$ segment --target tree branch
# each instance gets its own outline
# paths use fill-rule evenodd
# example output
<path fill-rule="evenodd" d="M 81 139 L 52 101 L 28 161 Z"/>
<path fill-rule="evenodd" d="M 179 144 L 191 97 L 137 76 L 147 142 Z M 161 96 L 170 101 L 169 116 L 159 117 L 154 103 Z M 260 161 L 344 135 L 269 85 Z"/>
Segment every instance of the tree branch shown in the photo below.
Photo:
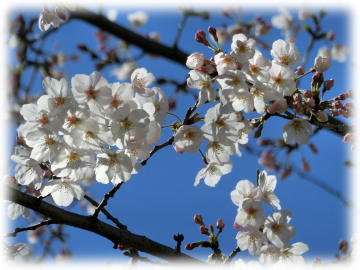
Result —
<path fill-rule="evenodd" d="M 10 237 L 16 237 L 17 235 L 17 233 L 30 230 L 35 230 L 40 227 L 43 226 L 47 225 L 54 224 L 53 220 L 49 219 L 45 221 L 42 221 L 39 223 L 35 225 L 27 227 L 21 228 L 17 228 L 12 232 L 8 233 L 2 236 L 5 238 Z"/>
<path fill-rule="evenodd" d="M 206 265 L 201 261 L 182 253 L 178 253 L 173 249 L 171 248 L 156 242 L 144 236 L 137 235 L 125 230 L 119 229 L 101 221 L 95 221 L 89 217 L 73 213 L 57 207 L 43 201 L 38 205 L 35 197 L 16 190 L 2 183 L 1 188 L 4 191 L 3 195 L 3 199 L 8 200 L 34 210 L 50 218 L 56 224 L 62 224 L 71 226 L 95 233 L 109 240 L 114 243 L 114 248 L 116 248 L 119 243 L 129 246 L 141 251 L 174 263 L 184 263 L 198 264 Z"/>
<path fill-rule="evenodd" d="M 235 256 L 237 253 L 241 251 L 239 247 L 237 247 L 237 248 L 233 250 L 231 254 L 226 258 L 221 266 L 230 266 L 232 260 Z"/>

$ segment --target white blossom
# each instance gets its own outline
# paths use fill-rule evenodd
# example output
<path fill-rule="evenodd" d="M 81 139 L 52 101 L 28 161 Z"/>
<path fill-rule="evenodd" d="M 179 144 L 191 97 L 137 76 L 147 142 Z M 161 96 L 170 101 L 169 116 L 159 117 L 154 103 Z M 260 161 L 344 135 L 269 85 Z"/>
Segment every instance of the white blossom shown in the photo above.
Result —
<path fill-rule="evenodd" d="M 192 125 L 182 125 L 177 131 L 174 137 L 174 147 L 175 151 L 181 154 L 185 151 L 189 153 L 195 153 L 199 151 L 200 145 L 203 139 L 203 132 L 199 127 Z"/>
<path fill-rule="evenodd" d="M 214 86 L 213 85 L 211 77 L 206 73 L 196 70 L 191 70 L 189 73 L 190 77 L 187 79 L 187 83 L 188 87 L 198 89 L 200 90 L 199 94 L 197 108 L 201 107 L 206 101 L 208 101 L 212 104 L 215 100 L 216 96 L 216 90 Z"/>
<path fill-rule="evenodd" d="M 296 84 L 294 80 L 295 74 L 289 67 L 284 66 L 280 66 L 276 64 L 273 62 L 272 68 L 269 70 L 270 76 L 270 83 L 274 86 L 275 90 L 284 96 L 291 96 L 296 89 Z"/>
<path fill-rule="evenodd" d="M 202 67 L 204 63 L 205 57 L 205 55 L 201 53 L 194 53 L 187 57 L 187 59 L 186 66 L 191 69 L 198 69 Z"/>
<path fill-rule="evenodd" d="M 254 201 L 251 199 L 245 199 L 242 204 L 240 208 L 238 209 L 238 213 L 235 220 L 236 223 L 243 226 L 245 228 L 256 230 L 262 225 L 264 224 L 265 220 L 265 215 L 262 203 L 259 201 Z"/>
<path fill-rule="evenodd" d="M 286 9 L 282 8 L 279 9 L 280 14 L 276 16 L 273 16 L 271 20 L 272 24 L 275 28 L 282 29 L 282 35 L 289 35 L 289 34 L 293 27 L 293 19 L 291 15 Z"/>
<path fill-rule="evenodd" d="M 221 177 L 222 176 L 231 172 L 233 164 L 230 160 L 228 163 L 226 163 L 219 165 L 220 164 L 210 162 L 204 168 L 200 170 L 196 177 L 195 181 L 194 186 L 198 185 L 201 179 L 205 177 L 204 181 L 206 185 L 213 187 L 218 183 Z"/>
<path fill-rule="evenodd" d="M 287 43 L 286 41 L 282 40 L 278 39 L 280 40 L 275 41 L 272 46 L 271 54 L 274 59 L 275 63 L 279 65 L 283 65 L 291 67 L 293 67 L 297 66 L 301 59 L 301 53 L 298 53 L 297 47 L 296 47 L 294 43 Z"/>
<path fill-rule="evenodd" d="M 252 183 L 248 180 L 240 180 L 236 186 L 235 190 L 232 191 L 230 195 L 231 195 L 231 199 L 234 204 L 240 207 L 242 207 L 243 202 L 247 199 L 251 199 L 253 201 L 258 201 L 262 198 L 260 196 L 261 194 L 259 188 L 260 187 L 255 187 L 253 183 Z"/>
<path fill-rule="evenodd" d="M 237 34 L 233 36 L 231 47 L 232 50 L 230 54 L 233 57 L 240 63 L 244 64 L 245 63 L 254 56 L 255 52 L 256 42 L 253 38 L 248 39 L 244 34 Z"/>
<path fill-rule="evenodd" d="M 245 228 L 245 230 L 238 232 L 237 237 L 236 235 L 237 243 L 237 244 L 241 251 L 248 249 L 250 254 L 252 254 L 250 255 L 259 254 L 261 249 L 262 245 L 267 243 L 267 240 L 265 236 L 262 232 Z"/>
<path fill-rule="evenodd" d="M 49 29 L 50 25 L 53 25 L 53 27 L 58 28 L 59 28 L 60 24 L 59 18 L 52 12 L 43 10 L 45 11 L 40 13 L 38 24 L 39 22 L 39 27 L 41 31 L 46 31 Z"/>
<path fill-rule="evenodd" d="M 301 256 L 300 255 L 309 250 L 308 246 L 306 244 L 299 242 L 300 243 L 295 243 L 289 247 L 287 247 L 281 248 L 280 253 L 279 261 L 273 266 L 277 268 L 282 267 L 300 268 L 302 269 L 305 265 L 305 261 L 303 257 Z"/>
<path fill-rule="evenodd" d="M 131 84 L 135 92 L 141 96 L 145 97 L 149 97 L 153 95 L 154 93 L 153 89 L 148 88 L 155 80 L 155 76 L 151 73 L 147 73 L 147 70 L 144 68 L 138 68 L 132 73 L 131 78 Z"/>
<path fill-rule="evenodd" d="M 312 125 L 306 120 L 301 118 L 295 118 L 285 124 L 283 128 L 283 137 L 286 144 L 290 144 L 294 139 L 297 144 L 301 145 L 305 144 L 308 140 L 310 135 L 314 134 L 313 133 Z"/>
<path fill-rule="evenodd" d="M 350 51 L 350 49 L 344 45 L 340 44 L 335 44 L 331 51 L 331 55 L 333 60 L 336 60 L 341 63 L 345 62 L 346 60 L 347 55 Z"/>
<path fill-rule="evenodd" d="M 330 68 L 331 64 L 331 60 L 327 58 L 324 58 L 320 56 L 319 55 L 316 59 L 315 57 L 314 66 L 314 67 L 318 73 L 322 73 L 326 71 Z"/>
<path fill-rule="evenodd" d="M 261 250 L 258 257 L 260 262 L 261 263 L 265 262 L 268 267 L 270 267 L 276 263 L 279 259 L 280 255 L 280 248 L 273 246 L 269 244 L 266 244 L 261 247 Z"/>
<path fill-rule="evenodd" d="M 130 23 L 131 23 L 132 27 L 137 28 L 141 26 L 147 22 L 148 20 L 148 15 L 141 11 L 139 11 L 134 13 L 128 14 L 127 18 Z"/>
<path fill-rule="evenodd" d="M 130 79 L 131 75 L 138 67 L 134 62 L 130 61 L 125 61 L 121 66 L 120 68 L 113 69 L 111 73 L 111 75 L 116 76 L 118 80 L 122 81 L 125 80 Z"/>
<path fill-rule="evenodd" d="M 14 203 L 10 203 L 8 206 L 7 211 L 7 215 L 10 219 L 14 220 L 17 219 L 21 214 L 25 219 L 29 218 L 30 214 L 30 209 L 18 204 Z"/>
<path fill-rule="evenodd" d="M 216 54 L 214 58 L 217 68 L 218 75 L 222 75 L 229 70 L 237 70 L 237 64 L 235 59 L 229 55 L 225 54 L 227 53 L 219 52 L 221 53 Z"/>
<path fill-rule="evenodd" d="M 268 205 L 273 207 L 274 209 L 281 210 L 281 207 L 279 203 L 279 199 L 277 197 L 273 192 L 276 186 L 277 180 L 275 175 L 267 175 L 267 173 L 265 170 L 259 173 L 259 185 L 261 192 L 262 190 L 261 196 L 262 194 L 261 199 Z"/>

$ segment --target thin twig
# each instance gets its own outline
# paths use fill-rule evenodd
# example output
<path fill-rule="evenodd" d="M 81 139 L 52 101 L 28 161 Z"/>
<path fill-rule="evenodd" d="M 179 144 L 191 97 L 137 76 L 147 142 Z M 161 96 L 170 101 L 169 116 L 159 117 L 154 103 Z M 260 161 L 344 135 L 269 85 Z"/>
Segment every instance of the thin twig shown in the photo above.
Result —
<path fill-rule="evenodd" d="M 35 230 L 40 227 L 47 225 L 54 224 L 54 222 L 50 219 L 49 219 L 45 221 L 42 221 L 39 223 L 32 226 L 20 228 L 16 228 L 13 232 L 8 233 L 2 236 L 5 238 L 12 237 L 16 237 L 17 235 L 17 233 L 25 231 L 34 230 Z"/>
<path fill-rule="evenodd" d="M 102 208 L 104 208 L 107 204 L 108 201 L 110 197 L 114 197 L 114 196 L 117 191 L 121 186 L 121 185 L 125 183 L 123 181 L 112 188 L 112 190 L 104 195 L 104 199 L 102 201 L 97 207 L 95 210 L 94 214 L 92 216 L 93 219 L 97 219 L 98 216 Z"/>
<path fill-rule="evenodd" d="M 141 261 L 155 265 L 166 266 L 170 266 L 169 263 L 164 262 L 154 261 L 151 260 L 146 257 L 141 256 L 139 255 L 137 250 L 133 249 L 129 250 L 131 251 L 127 251 L 123 252 L 124 255 L 133 259 L 135 264 L 137 261 Z"/>
<path fill-rule="evenodd" d="M 231 254 L 226 258 L 221 266 L 230 266 L 230 264 L 232 260 L 235 256 L 237 253 L 241 251 L 239 247 L 237 247 L 237 248 L 233 250 Z"/>
<path fill-rule="evenodd" d="M 178 48 L 178 43 L 179 39 L 184 27 L 186 21 L 188 17 L 188 15 L 187 14 L 183 14 L 181 22 L 179 23 L 177 33 L 175 37 L 173 48 L 176 49 Z"/>

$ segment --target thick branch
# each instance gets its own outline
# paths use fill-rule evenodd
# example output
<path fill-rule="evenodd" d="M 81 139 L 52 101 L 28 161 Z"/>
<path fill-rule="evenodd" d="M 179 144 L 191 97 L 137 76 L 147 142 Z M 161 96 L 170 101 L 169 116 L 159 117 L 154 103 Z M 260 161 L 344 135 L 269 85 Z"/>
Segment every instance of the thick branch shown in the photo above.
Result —
<path fill-rule="evenodd" d="M 136 33 L 113 22 L 109 20 L 103 15 L 94 13 L 82 7 L 77 6 L 77 10 L 70 12 L 70 18 L 74 19 L 78 19 L 89 23 L 123 40 L 140 48 L 149 53 L 154 54 L 167 58 L 172 61 L 179 63 L 185 66 L 186 61 L 189 54 L 186 53 L 176 48 L 169 47 L 157 42 L 151 40 Z"/>
<path fill-rule="evenodd" d="M 173 263 L 179 263 L 204 264 L 203 262 L 187 255 L 182 253 L 178 253 L 172 248 L 165 246 L 143 236 L 137 235 L 125 230 L 119 229 L 103 222 L 98 220 L 95 222 L 90 217 L 77 214 L 59 208 L 43 201 L 38 205 L 36 198 L 11 188 L 9 186 L 2 184 L 1 187 L 4 192 L 3 195 L 3 199 L 8 200 L 34 210 L 48 217 L 57 224 L 62 224 L 71 226 L 92 232 L 101 236 L 109 240 L 114 243 L 115 249 L 119 243 L 132 247 L 138 250 L 158 257 Z"/>

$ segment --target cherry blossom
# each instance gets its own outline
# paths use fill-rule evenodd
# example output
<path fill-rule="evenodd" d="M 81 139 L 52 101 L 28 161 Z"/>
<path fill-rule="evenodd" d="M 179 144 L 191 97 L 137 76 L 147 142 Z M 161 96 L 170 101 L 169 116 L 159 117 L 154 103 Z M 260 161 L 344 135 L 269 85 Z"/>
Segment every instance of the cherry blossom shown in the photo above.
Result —
<path fill-rule="evenodd" d="M 205 57 L 205 55 L 201 53 L 194 53 L 187 57 L 187 59 L 186 66 L 191 69 L 198 69 L 202 67 L 204 63 Z"/>
<path fill-rule="evenodd" d="M 274 209 L 281 210 L 281 207 L 279 203 L 279 199 L 277 197 L 273 192 L 275 188 L 277 181 L 276 176 L 274 175 L 267 175 L 267 173 L 265 170 L 259 173 L 259 185 L 261 192 L 262 190 L 261 199 L 268 205 L 274 207 Z"/>
<path fill-rule="evenodd" d="M 235 269 L 250 270 L 259 270 L 263 269 L 259 262 L 255 261 L 249 261 L 246 266 L 245 262 L 241 259 L 237 259 L 239 260 L 235 261 L 234 266 Z"/>
<path fill-rule="evenodd" d="M 245 228 L 256 230 L 262 225 L 264 224 L 265 220 L 265 215 L 262 203 L 258 201 L 254 201 L 251 199 L 245 199 L 242 204 L 240 208 L 238 209 L 238 213 L 235 220 L 236 223 L 243 226 Z"/>
<path fill-rule="evenodd" d="M 272 46 L 271 54 L 274 59 L 275 63 L 279 65 L 283 65 L 291 67 L 293 67 L 297 66 L 301 59 L 301 53 L 298 53 L 297 47 L 296 47 L 294 43 L 288 43 L 283 40 L 278 39 L 280 40 L 275 41 Z"/>
<path fill-rule="evenodd" d="M 203 139 L 203 132 L 199 127 L 191 125 L 182 125 L 177 131 L 174 137 L 174 147 L 175 151 L 181 154 L 185 151 L 189 153 L 195 153 L 199 151 L 200 145 Z"/>
<path fill-rule="evenodd" d="M 281 248 L 280 252 L 279 261 L 273 266 L 277 268 L 282 267 L 293 267 L 291 268 L 297 267 L 301 268 L 305 266 L 305 261 L 303 257 L 301 256 L 300 255 L 309 250 L 308 246 L 306 244 L 299 242 L 300 243 L 295 243 L 289 247 L 287 247 Z"/>
<path fill-rule="evenodd" d="M 262 245 L 260 253 L 258 257 L 260 262 L 261 263 L 265 262 L 268 267 L 270 267 L 276 263 L 279 259 L 280 255 L 280 248 L 273 246 L 269 244 Z"/>
<path fill-rule="evenodd" d="M 344 45 L 340 44 L 335 44 L 331 51 L 331 56 L 333 60 L 337 60 L 338 62 L 342 63 L 346 61 L 346 57 L 347 55 L 350 51 L 350 49 Z"/>
<path fill-rule="evenodd" d="M 230 160 L 228 163 L 224 163 L 220 165 L 216 163 L 211 162 L 207 164 L 204 168 L 200 170 L 196 177 L 195 181 L 194 186 L 197 186 L 199 184 L 200 180 L 201 179 L 205 177 L 204 181 L 206 185 L 213 187 L 218 183 L 221 177 L 222 176 L 231 172 L 233 164 Z"/>
<path fill-rule="evenodd" d="M 294 80 L 293 80 L 295 76 L 294 72 L 288 67 L 284 66 L 280 66 L 273 62 L 273 64 L 270 70 L 269 69 L 270 77 L 270 83 L 274 86 L 275 90 L 284 96 L 291 96 L 295 90 L 296 89 L 296 85 Z"/>
<path fill-rule="evenodd" d="M 39 165 L 39 163 L 35 160 L 31 158 L 25 156 L 17 155 L 12 155 L 11 158 L 14 162 L 18 163 L 15 168 L 15 177 L 20 185 L 27 185 L 33 182 L 36 189 L 38 189 L 41 187 L 43 179 L 42 170 Z"/>
<path fill-rule="evenodd" d="M 236 235 L 237 243 L 237 244 L 241 251 L 248 249 L 250 254 L 252 254 L 250 255 L 259 254 L 261 249 L 262 245 L 268 243 L 266 238 L 264 234 L 259 231 L 251 230 L 252 229 L 245 228 L 245 230 L 238 232 L 237 237 Z"/>
<path fill-rule="evenodd" d="M 289 240 L 296 236 L 295 230 L 292 225 L 288 223 L 291 219 L 293 213 L 288 210 L 283 210 L 277 213 L 272 213 L 266 220 L 264 224 L 264 229 L 263 231 L 267 238 L 276 246 L 280 248 L 289 246 Z"/>
<path fill-rule="evenodd" d="M 131 78 L 131 84 L 135 92 L 141 96 L 145 97 L 149 97 L 153 95 L 154 93 L 153 89 L 148 88 L 155 80 L 155 76 L 151 73 L 147 73 L 147 70 L 144 68 L 138 68 L 132 73 Z"/>
<path fill-rule="evenodd" d="M 81 188 L 80 184 L 83 179 L 79 180 L 74 180 L 66 178 L 61 179 L 54 179 L 47 182 L 42 186 L 41 191 L 41 196 L 45 197 L 50 193 L 55 203 L 59 206 L 63 206 L 65 207 L 70 205 L 74 198 L 79 199 L 77 200 L 82 200 L 86 192 Z"/>
<path fill-rule="evenodd" d="M 260 195 L 261 195 L 259 187 L 255 187 L 253 183 L 252 183 L 248 180 L 240 180 L 236 186 L 235 190 L 232 191 L 230 195 L 231 197 L 232 202 L 236 205 L 242 208 L 242 204 L 246 199 L 250 199 L 254 201 L 257 201 L 261 199 Z"/>
<path fill-rule="evenodd" d="M 315 57 L 314 66 L 314 67 L 318 73 L 322 73 L 326 71 L 330 68 L 331 64 L 331 60 L 327 58 L 324 58 L 320 56 L 319 55 L 316 59 Z"/>
<path fill-rule="evenodd" d="M 148 15 L 141 11 L 139 11 L 134 13 L 128 14 L 127 18 L 129 22 L 130 22 L 132 27 L 137 28 L 141 26 L 147 22 L 148 20 Z"/>
<path fill-rule="evenodd" d="M 308 140 L 310 135 L 314 134 L 313 133 L 312 125 L 306 120 L 301 118 L 295 118 L 285 124 L 283 128 L 283 137 L 286 144 L 290 144 L 294 139 L 297 144 L 301 145 L 305 144 Z"/>
<path fill-rule="evenodd" d="M 132 87 L 129 83 L 121 83 L 123 84 L 117 83 L 113 83 L 110 88 L 111 88 L 111 94 L 112 98 L 109 104 L 105 106 L 104 107 L 105 112 L 108 117 L 111 117 L 114 111 L 118 108 L 134 98 L 134 91 Z"/>
<path fill-rule="evenodd" d="M 244 69 L 244 71 L 251 77 L 249 78 L 253 77 L 255 78 L 250 81 L 253 81 L 254 83 L 254 79 L 255 79 L 261 82 L 265 83 L 269 82 L 270 78 L 269 69 L 270 69 L 272 64 L 271 63 L 269 59 L 263 56 L 262 55 L 260 51 L 256 50 L 254 55 L 253 58 L 249 59 L 248 64 L 248 68 Z"/>
<path fill-rule="evenodd" d="M 44 10 L 40 15 L 38 21 L 40 30 L 42 31 L 46 31 L 49 29 L 50 25 L 53 25 L 53 27 L 58 28 L 59 28 L 60 24 L 59 18 L 52 12 Z"/>
<path fill-rule="evenodd" d="M 150 117 L 150 121 L 154 120 L 160 124 L 162 124 L 165 120 L 167 116 L 167 112 L 169 108 L 169 104 L 168 99 L 165 94 L 160 88 L 156 87 L 152 88 L 153 92 L 154 90 L 154 95 L 146 99 L 149 100 L 143 104 L 142 107 L 149 115 Z"/>
<path fill-rule="evenodd" d="M 25 219 L 29 218 L 30 214 L 30 209 L 18 204 L 14 203 L 10 203 L 8 206 L 7 211 L 7 215 L 10 219 L 14 220 L 17 219 L 21 214 Z"/>
<path fill-rule="evenodd" d="M 228 55 L 225 53 L 221 52 L 216 55 L 215 55 L 214 59 L 217 66 L 218 75 L 222 75 L 229 70 L 237 70 L 237 65 L 236 60 L 229 55 Z"/>
<path fill-rule="evenodd" d="M 201 107 L 206 101 L 209 101 L 209 103 L 213 103 L 215 101 L 216 95 L 216 90 L 214 86 L 213 85 L 211 77 L 207 74 L 203 72 L 196 70 L 191 70 L 189 73 L 190 77 L 187 79 L 187 83 L 188 87 L 198 89 L 200 90 L 197 107 Z"/>
<path fill-rule="evenodd" d="M 99 72 L 95 71 L 89 76 L 81 74 L 78 74 L 73 77 L 71 81 L 72 87 L 72 92 L 75 99 L 79 104 L 87 103 L 91 111 L 92 111 L 96 114 L 99 114 L 103 112 L 103 106 L 108 105 L 111 101 L 111 91 L 108 86 L 108 82 Z"/>
<path fill-rule="evenodd" d="M 119 151 L 110 150 L 104 149 L 104 153 L 98 154 L 95 168 L 96 180 L 101 183 L 105 184 L 109 183 L 109 181 L 116 185 L 122 182 L 125 182 L 131 178 L 131 172 L 133 168 L 132 162 L 129 156 Z"/>
<path fill-rule="evenodd" d="M 255 52 L 256 42 L 253 38 L 248 39 L 244 34 L 237 34 L 233 36 L 231 47 L 232 50 L 230 54 L 233 57 L 240 63 L 244 64 L 245 63 L 254 56 Z"/>
<path fill-rule="evenodd" d="M 21 243 L 17 243 L 19 244 L 13 244 L 15 245 L 5 247 L 5 258 L 8 260 L 13 260 L 18 256 L 24 256 L 30 253 L 31 249 L 27 244 Z"/>
<path fill-rule="evenodd" d="M 134 62 L 130 61 L 126 61 L 120 66 L 122 67 L 112 70 L 111 74 L 117 77 L 117 79 L 121 81 L 129 79 L 131 76 L 131 75 L 138 67 Z"/>
<path fill-rule="evenodd" d="M 282 35 L 289 35 L 293 27 L 293 19 L 291 15 L 286 9 L 282 8 L 279 9 L 280 14 L 276 16 L 272 17 L 271 21 L 273 26 L 276 28 L 281 29 L 282 29 Z"/>

